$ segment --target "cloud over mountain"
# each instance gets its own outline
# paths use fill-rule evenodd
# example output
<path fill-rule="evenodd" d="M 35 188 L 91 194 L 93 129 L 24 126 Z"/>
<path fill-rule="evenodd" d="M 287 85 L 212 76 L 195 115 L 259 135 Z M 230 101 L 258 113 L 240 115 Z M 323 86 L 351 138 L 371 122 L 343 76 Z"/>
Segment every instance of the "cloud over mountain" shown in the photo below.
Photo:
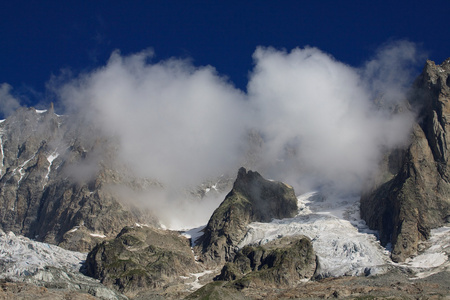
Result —
<path fill-rule="evenodd" d="M 162 61 L 154 61 L 153 52 L 149 50 L 126 56 L 114 52 L 105 66 L 52 87 L 69 111 L 79 113 L 87 120 L 101 127 L 105 132 L 119 137 L 121 157 L 140 175 L 157 179 L 168 186 L 179 189 L 225 173 L 234 174 L 242 161 L 246 147 L 248 130 L 255 130 L 261 135 L 263 142 L 260 151 L 261 158 L 255 168 L 272 178 L 286 181 L 301 189 L 314 189 L 326 187 L 342 192 L 358 192 L 362 183 L 376 167 L 383 149 L 401 146 L 405 143 L 414 117 L 412 113 L 405 110 L 392 113 L 394 108 L 404 100 L 419 54 L 414 44 L 402 41 L 384 45 L 371 60 L 358 69 L 335 60 L 331 55 L 312 47 L 298 48 L 288 51 L 258 46 L 253 56 L 255 67 L 250 73 L 247 93 L 237 89 L 211 66 L 196 67 L 189 60 L 174 58 Z"/>

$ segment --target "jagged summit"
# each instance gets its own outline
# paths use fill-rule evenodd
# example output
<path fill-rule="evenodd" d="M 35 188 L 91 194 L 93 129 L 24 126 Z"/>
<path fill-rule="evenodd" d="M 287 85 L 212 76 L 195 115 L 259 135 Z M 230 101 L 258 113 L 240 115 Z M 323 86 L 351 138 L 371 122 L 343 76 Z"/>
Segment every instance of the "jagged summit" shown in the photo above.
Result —
<path fill-rule="evenodd" d="M 257 172 L 240 168 L 238 172 L 237 178 L 233 186 L 233 190 L 240 193 L 252 203 L 252 212 L 254 221 L 269 222 L 274 218 L 279 219 L 294 216 L 297 212 L 298 209 L 294 191 L 292 187 L 282 182 L 271 181 L 265 179 Z"/>
<path fill-rule="evenodd" d="M 236 247 L 246 233 L 246 226 L 252 222 L 269 222 L 275 218 L 279 219 L 292 217 L 296 215 L 298 211 L 297 200 L 293 188 L 281 182 L 272 181 L 264 179 L 258 172 L 248 171 L 244 168 L 240 168 L 232 189 L 220 206 L 215 210 L 208 223 L 200 240 L 202 257 L 204 261 L 219 264 L 229 260 L 233 257 Z"/>
<path fill-rule="evenodd" d="M 393 248 L 392 257 L 394 261 L 403 261 L 417 253 L 419 241 L 428 239 L 430 235 L 430 229 L 439 227 L 450 221 L 450 137 L 448 133 L 450 129 L 450 59 L 446 59 L 440 66 L 431 61 L 427 61 L 422 73 L 416 80 L 413 86 L 410 100 L 413 106 L 419 109 L 418 123 L 413 126 L 410 145 L 405 151 L 396 150 L 388 154 L 386 161 L 389 165 L 398 167 L 389 169 L 385 167 L 380 177 L 389 180 L 376 183 L 361 199 L 361 214 L 370 227 L 380 231 L 380 238 L 383 244 L 392 243 Z"/>

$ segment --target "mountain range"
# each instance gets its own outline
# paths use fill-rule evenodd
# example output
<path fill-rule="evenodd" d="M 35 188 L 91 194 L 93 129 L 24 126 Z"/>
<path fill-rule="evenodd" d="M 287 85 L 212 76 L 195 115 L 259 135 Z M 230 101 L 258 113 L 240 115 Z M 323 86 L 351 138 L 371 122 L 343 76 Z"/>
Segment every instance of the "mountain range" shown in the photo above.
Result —
<path fill-rule="evenodd" d="M 365 182 L 361 196 L 344 199 L 318 191 L 300 195 L 287 183 L 266 179 L 259 173 L 250 169 L 257 166 L 258 149 L 264 138 L 250 131 L 246 157 L 236 176 L 225 174 L 217 178 L 210 178 L 178 193 L 191 201 L 207 201 L 211 195 L 223 198 L 205 226 L 190 231 L 166 229 L 156 210 L 142 204 L 141 195 L 156 195 L 170 188 L 155 178 L 142 178 L 120 159 L 119 151 L 120 143 L 114 136 L 107 135 L 83 118 L 56 114 L 52 104 L 48 110 L 22 107 L 0 124 L 0 225 L 3 247 L 0 257 L 1 266 L 9 266 L 17 261 L 13 252 L 22 247 L 8 248 L 7 244 L 16 243 L 15 236 L 20 236 L 27 249 L 37 249 L 48 244 L 79 253 L 80 272 L 50 259 L 48 266 L 20 267 L 14 275 L 3 268 L 1 298 L 15 297 L 25 299 L 41 285 L 47 288 L 42 293 L 48 299 L 65 299 L 70 294 L 74 297 L 94 297 L 108 299 L 181 299 L 186 299 L 337 298 L 353 298 L 358 297 L 387 298 L 440 299 L 450 295 L 449 267 L 450 185 L 450 103 L 450 58 L 438 65 L 428 60 L 421 74 L 414 82 L 404 103 L 392 109 L 392 114 L 408 109 L 417 116 L 406 147 L 385 150 L 378 169 Z M 426 257 L 435 259 L 417 268 L 418 262 Z M 445 241 L 432 251 L 438 240 Z M 28 258 L 43 252 L 35 250 Z"/>

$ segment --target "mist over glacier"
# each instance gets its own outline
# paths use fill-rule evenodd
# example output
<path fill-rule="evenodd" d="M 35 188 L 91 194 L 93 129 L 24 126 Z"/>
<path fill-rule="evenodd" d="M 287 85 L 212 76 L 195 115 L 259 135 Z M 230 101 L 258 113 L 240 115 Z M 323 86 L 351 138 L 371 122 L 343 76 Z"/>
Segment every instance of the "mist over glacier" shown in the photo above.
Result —
<path fill-rule="evenodd" d="M 393 108 L 404 101 L 406 92 L 415 75 L 413 71 L 422 57 L 414 44 L 406 41 L 396 41 L 383 46 L 375 52 L 373 58 L 359 67 L 351 67 L 315 47 L 296 48 L 290 51 L 258 46 L 253 55 L 254 67 L 249 76 L 247 91 L 236 89 L 230 80 L 217 72 L 213 66 L 195 66 L 190 59 L 173 58 L 157 62 L 153 51 L 147 50 L 131 55 L 121 55 L 119 51 L 113 52 L 106 66 L 69 78 L 54 78 L 47 86 L 67 112 L 95 125 L 105 133 L 117 137 L 120 157 L 140 176 L 156 179 L 164 185 L 168 191 L 157 195 L 140 195 L 141 202 L 164 214 L 176 215 L 177 220 L 203 215 L 206 221 L 212 211 L 223 198 L 216 199 L 214 205 L 206 205 L 201 201 L 187 201 L 179 191 L 223 174 L 234 176 L 239 166 L 245 163 L 250 131 L 257 132 L 262 141 L 258 149 L 258 158 L 251 167 L 267 177 L 287 182 L 295 187 L 298 193 L 314 190 L 327 189 L 330 193 L 358 194 L 362 184 L 376 168 L 383 150 L 405 145 L 415 114 L 405 109 L 392 114 Z"/>

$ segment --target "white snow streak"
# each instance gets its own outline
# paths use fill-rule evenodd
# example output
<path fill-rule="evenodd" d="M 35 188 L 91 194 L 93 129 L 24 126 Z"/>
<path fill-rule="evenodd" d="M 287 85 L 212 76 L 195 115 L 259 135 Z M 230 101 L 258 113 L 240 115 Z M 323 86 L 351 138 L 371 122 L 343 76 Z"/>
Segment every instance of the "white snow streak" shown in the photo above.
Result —
<path fill-rule="evenodd" d="M 26 173 L 23 170 L 23 169 L 28 163 L 30 161 L 34 158 L 36 154 L 34 154 L 31 158 L 27 160 L 22 164 L 20 166 L 18 172 L 19 170 L 20 177 L 18 181 L 18 188 L 20 185 L 20 183 Z M 15 172 L 16 168 L 14 171 Z"/>
<path fill-rule="evenodd" d="M 75 227 L 68 231 L 68 233 L 72 233 L 77 231 L 79 228 L 77 225 L 76 227 Z"/>
<path fill-rule="evenodd" d="M 46 175 L 45 178 L 45 183 L 43 187 L 44 190 L 45 188 L 45 187 L 47 184 L 49 179 L 49 175 L 51 171 L 51 168 L 53 164 L 53 162 L 59 155 L 60 154 L 56 152 L 56 150 L 46 158 L 49 163 L 48 170 Z"/>
<path fill-rule="evenodd" d="M 90 236 L 94 237 L 105 238 L 106 238 L 106 236 L 102 234 L 94 233 L 90 233 Z"/>

